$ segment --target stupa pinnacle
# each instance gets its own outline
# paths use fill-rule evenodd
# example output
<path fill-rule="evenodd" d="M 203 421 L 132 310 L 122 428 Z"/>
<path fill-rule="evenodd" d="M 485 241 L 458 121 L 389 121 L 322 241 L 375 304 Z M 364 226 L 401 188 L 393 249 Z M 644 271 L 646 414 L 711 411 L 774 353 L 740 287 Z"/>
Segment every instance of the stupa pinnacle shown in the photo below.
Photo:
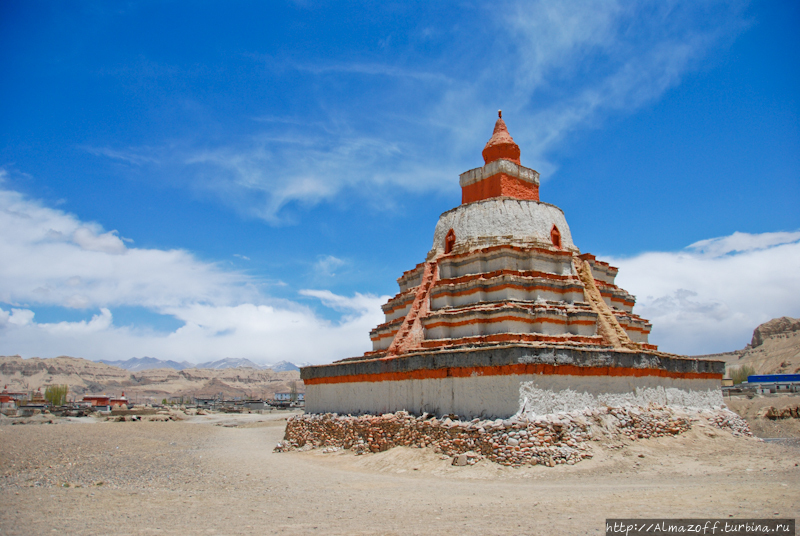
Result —
<path fill-rule="evenodd" d="M 499 111 L 492 136 L 484 148 L 482 153 L 485 165 L 462 174 L 460 178 L 460 184 L 462 188 L 462 203 L 469 203 L 495 197 L 508 197 L 535 201 L 539 201 L 539 174 L 535 170 L 524 167 L 520 163 L 520 149 L 509 133 L 506 125 L 502 118 L 502 112 Z"/>
<path fill-rule="evenodd" d="M 502 118 L 502 110 L 498 112 L 498 120 L 496 121 L 492 137 L 487 143 L 482 153 L 485 163 L 488 164 L 496 160 L 503 159 L 509 160 L 520 165 L 520 149 L 511 136 L 508 131 L 505 123 Z"/>

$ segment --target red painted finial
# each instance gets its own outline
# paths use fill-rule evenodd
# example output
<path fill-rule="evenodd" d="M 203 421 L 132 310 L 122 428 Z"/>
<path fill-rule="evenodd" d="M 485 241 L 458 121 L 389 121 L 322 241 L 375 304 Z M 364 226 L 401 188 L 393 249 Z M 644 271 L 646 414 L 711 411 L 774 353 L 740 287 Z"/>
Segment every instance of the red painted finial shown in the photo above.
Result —
<path fill-rule="evenodd" d="M 501 159 L 505 159 L 520 164 L 520 149 L 508 132 L 506 125 L 502 118 L 502 111 L 498 110 L 498 116 L 491 139 L 488 141 L 482 153 L 484 160 L 486 164 Z"/>

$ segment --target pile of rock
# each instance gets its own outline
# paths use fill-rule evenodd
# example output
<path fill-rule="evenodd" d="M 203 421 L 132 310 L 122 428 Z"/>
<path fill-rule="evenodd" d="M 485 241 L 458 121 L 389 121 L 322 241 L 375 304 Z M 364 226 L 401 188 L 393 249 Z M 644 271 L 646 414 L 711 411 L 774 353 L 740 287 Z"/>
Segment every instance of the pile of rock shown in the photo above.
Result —
<path fill-rule="evenodd" d="M 753 437 L 748 424 L 744 419 L 735 413 L 730 411 L 717 411 L 708 416 L 709 423 L 721 429 L 729 431 L 735 436 L 742 436 Z"/>
<path fill-rule="evenodd" d="M 795 418 L 800 418 L 800 406 L 785 406 L 781 408 L 777 408 L 773 406 L 768 406 L 761 409 L 758 415 L 760 418 L 773 420 Z"/>
<path fill-rule="evenodd" d="M 306 450 L 313 448 L 349 449 L 357 454 L 384 451 L 396 446 L 427 448 L 449 456 L 467 454 L 467 463 L 471 464 L 485 458 L 506 466 L 573 464 L 592 455 L 589 441 L 603 438 L 636 440 L 657 437 L 678 435 L 690 429 L 693 418 L 687 411 L 677 412 L 674 408 L 656 406 L 644 407 L 593 408 L 578 412 L 562 413 L 531 419 L 509 419 L 460 421 L 454 416 L 438 419 L 428 414 L 416 417 L 406 412 L 380 415 L 345 416 L 334 414 L 310 414 L 294 416 L 288 420 L 284 440 L 276 446 L 275 451 Z M 703 413 L 713 425 L 739 434 L 750 435 L 747 423 L 727 409 Z"/>

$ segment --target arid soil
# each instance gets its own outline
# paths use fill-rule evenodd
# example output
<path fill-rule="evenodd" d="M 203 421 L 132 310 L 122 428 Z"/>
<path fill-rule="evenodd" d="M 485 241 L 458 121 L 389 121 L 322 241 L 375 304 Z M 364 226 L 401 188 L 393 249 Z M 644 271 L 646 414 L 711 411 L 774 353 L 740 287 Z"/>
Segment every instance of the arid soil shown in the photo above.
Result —
<path fill-rule="evenodd" d="M 0 427 L 0 534 L 603 534 L 606 517 L 800 517 L 800 448 L 791 444 L 777 444 L 733 436 L 717 429 L 696 426 L 681 436 L 626 442 L 622 450 L 594 441 L 594 457 L 573 466 L 508 468 L 484 460 L 473 466 L 455 467 L 429 449 L 396 448 L 382 453 L 355 456 L 350 451 L 273 453 L 272 448 L 282 439 L 286 415 L 208 415 L 177 422 L 97 422 L 89 418 L 81 422 Z"/>
<path fill-rule="evenodd" d="M 736 397 L 724 399 L 730 409 L 742 416 L 749 424 L 753 434 L 762 438 L 794 438 L 800 440 L 800 419 L 794 418 L 788 418 L 771 420 L 759 417 L 765 408 L 773 407 L 779 410 L 788 407 L 800 407 L 800 394 L 788 395 L 757 396 L 752 399 L 745 397 Z"/>

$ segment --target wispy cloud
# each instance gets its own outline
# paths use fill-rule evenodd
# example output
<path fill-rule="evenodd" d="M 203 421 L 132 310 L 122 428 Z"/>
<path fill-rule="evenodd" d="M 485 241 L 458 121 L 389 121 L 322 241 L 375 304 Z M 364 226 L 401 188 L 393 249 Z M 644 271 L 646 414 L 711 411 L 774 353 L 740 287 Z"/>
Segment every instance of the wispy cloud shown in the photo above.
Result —
<path fill-rule="evenodd" d="M 335 74 L 352 74 L 374 76 L 381 76 L 412 79 L 427 82 L 434 82 L 450 84 L 455 82 L 442 73 L 421 71 L 405 68 L 394 65 L 389 65 L 377 63 L 335 63 L 321 64 L 295 63 L 293 65 L 295 69 L 319 75 L 334 73 Z"/>
<path fill-rule="evenodd" d="M 91 154 L 98 156 L 102 156 L 113 159 L 129 163 L 137 166 L 141 166 L 149 164 L 158 164 L 162 161 L 155 156 L 155 152 L 152 148 L 124 149 L 114 149 L 106 147 L 85 147 L 84 149 Z"/>
<path fill-rule="evenodd" d="M 279 225 L 298 215 L 288 207 L 308 207 L 340 198 L 345 194 L 392 201 L 389 186 L 415 191 L 457 189 L 457 174 L 479 160 L 479 152 L 489 135 L 496 107 L 504 107 L 526 163 L 537 168 L 546 181 L 559 167 L 550 155 L 576 132 L 600 126 L 610 117 L 628 114 L 660 98 L 714 50 L 727 44 L 747 25 L 742 15 L 745 2 L 686 2 L 674 0 L 633 3 L 601 0 L 567 0 L 560 2 L 507 2 L 471 12 L 482 19 L 457 22 L 469 30 L 456 30 L 454 21 L 437 21 L 440 26 L 452 25 L 450 39 L 439 39 L 436 46 L 393 55 L 394 61 L 352 60 L 337 57 L 299 61 L 253 54 L 247 60 L 276 66 L 271 75 L 312 87 L 322 84 L 326 91 L 311 93 L 312 102 L 285 115 L 271 113 L 253 116 L 262 129 L 215 144 L 190 140 L 162 149 L 91 149 L 100 154 L 136 165 L 160 166 L 192 174 L 191 187 L 213 192 L 215 197 L 245 213 Z M 454 38 L 468 32 L 469 40 Z"/>
<path fill-rule="evenodd" d="M 334 256 L 329 255 L 325 255 L 319 257 L 314 267 L 316 274 L 328 277 L 335 276 L 335 270 L 347 264 L 347 262 Z"/>
<path fill-rule="evenodd" d="M 697 253 L 710 257 L 718 257 L 732 253 L 748 252 L 771 248 L 777 246 L 794 243 L 800 240 L 800 231 L 793 232 L 778 232 L 755 234 L 736 232 L 729 236 L 702 240 L 692 244 L 687 248 Z"/>

